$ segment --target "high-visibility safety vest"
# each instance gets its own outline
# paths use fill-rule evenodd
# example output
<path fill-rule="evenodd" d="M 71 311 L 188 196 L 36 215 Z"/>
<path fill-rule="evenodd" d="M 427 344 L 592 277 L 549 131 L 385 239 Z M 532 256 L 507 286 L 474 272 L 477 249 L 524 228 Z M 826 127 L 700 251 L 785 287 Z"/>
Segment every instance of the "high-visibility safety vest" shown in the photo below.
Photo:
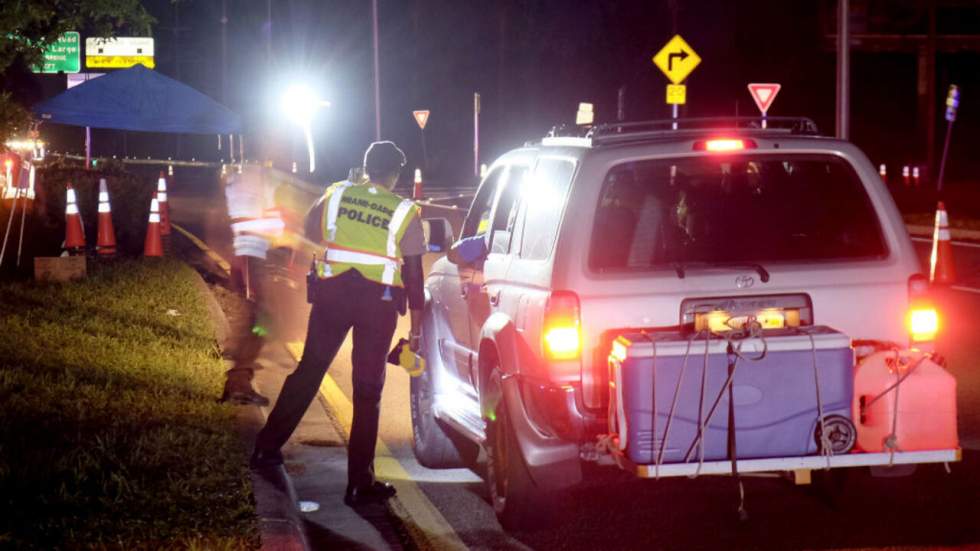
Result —
<path fill-rule="evenodd" d="M 389 286 L 403 287 L 401 272 L 402 257 L 400 249 L 400 242 L 413 218 L 419 215 L 418 207 L 410 200 L 404 199 L 379 186 L 370 183 L 354 184 L 349 181 L 334 183 L 326 190 L 321 227 L 326 248 L 323 261 L 317 262 L 317 273 L 320 278 L 331 278 L 354 268 L 367 279 Z"/>
<path fill-rule="evenodd" d="M 282 235 L 284 228 L 284 223 L 277 209 L 269 208 L 272 188 L 268 171 L 260 167 L 250 166 L 241 174 L 231 176 L 225 188 L 228 212 L 234 237 L 233 246 L 236 256 L 249 256 L 264 259 L 270 246 L 270 240 Z"/>

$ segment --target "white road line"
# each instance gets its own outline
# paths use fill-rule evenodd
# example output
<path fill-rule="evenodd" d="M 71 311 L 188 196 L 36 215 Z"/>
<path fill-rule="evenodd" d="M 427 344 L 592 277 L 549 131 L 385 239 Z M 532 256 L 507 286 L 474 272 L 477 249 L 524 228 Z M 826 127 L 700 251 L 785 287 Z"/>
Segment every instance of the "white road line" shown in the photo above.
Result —
<path fill-rule="evenodd" d="M 958 247 L 975 248 L 980 249 L 980 244 L 971 242 L 960 241 L 952 240 L 951 244 Z M 912 241 L 924 243 L 932 243 L 932 239 L 928 238 L 920 237 L 911 237 Z"/>
<path fill-rule="evenodd" d="M 953 285 L 955 286 L 951 286 L 951 289 L 958 291 L 970 293 L 975 294 L 980 294 L 980 289 L 971 287 L 963 286 L 959 286 Z"/>

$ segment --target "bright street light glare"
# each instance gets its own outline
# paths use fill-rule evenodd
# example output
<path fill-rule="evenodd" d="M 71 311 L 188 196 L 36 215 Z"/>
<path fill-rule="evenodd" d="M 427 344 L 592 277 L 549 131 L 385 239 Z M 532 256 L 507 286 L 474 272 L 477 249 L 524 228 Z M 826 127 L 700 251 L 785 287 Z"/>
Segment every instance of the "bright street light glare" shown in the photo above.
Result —
<path fill-rule="evenodd" d="M 297 124 L 304 125 L 309 124 L 318 107 L 316 97 L 309 87 L 302 85 L 292 85 L 283 93 L 281 107 L 286 116 L 293 122 Z"/>
<path fill-rule="evenodd" d="M 301 127 L 305 138 L 309 157 L 309 172 L 315 172 L 315 160 L 311 126 L 313 117 L 320 108 L 330 106 L 329 102 L 318 98 L 310 87 L 300 84 L 294 84 L 286 89 L 281 99 L 281 107 L 283 112 L 289 120 Z"/>
<path fill-rule="evenodd" d="M 286 89 L 281 99 L 281 108 L 285 115 L 293 122 L 300 125 L 309 124 L 315 114 L 320 108 L 329 106 L 330 102 L 319 99 L 312 89 L 305 85 L 299 84 L 295 84 Z"/>

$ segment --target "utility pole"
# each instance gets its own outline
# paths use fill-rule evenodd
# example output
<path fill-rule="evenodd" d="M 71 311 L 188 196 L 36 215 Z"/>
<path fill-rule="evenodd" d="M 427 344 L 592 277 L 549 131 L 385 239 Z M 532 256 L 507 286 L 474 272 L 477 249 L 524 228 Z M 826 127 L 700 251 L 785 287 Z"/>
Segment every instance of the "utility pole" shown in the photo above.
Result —
<path fill-rule="evenodd" d="M 179 35 L 180 29 L 179 2 L 173 2 L 173 43 L 172 47 L 174 52 L 174 67 L 176 80 L 181 80 L 180 59 L 180 42 Z M 179 159 L 181 155 L 181 147 L 182 143 L 180 134 L 175 134 L 175 156 Z"/>
<path fill-rule="evenodd" d="M 937 41 L 936 24 L 936 1 L 928 1 L 928 31 L 925 49 L 925 60 L 926 98 L 925 116 L 926 120 L 925 128 L 926 134 L 926 179 L 931 180 L 935 174 L 936 162 L 936 126 L 935 122 L 937 114 L 936 103 L 937 98 L 936 75 L 936 45 Z M 941 178 L 937 180 L 941 186 Z M 942 161 L 945 162 L 945 153 Z"/>
<path fill-rule="evenodd" d="M 267 0 L 267 27 L 268 29 L 266 43 L 267 66 L 271 69 L 272 63 L 272 23 L 273 25 L 272 16 L 272 0 Z"/>
<path fill-rule="evenodd" d="M 228 21 L 227 14 L 227 0 L 222 0 L 222 12 L 220 21 L 221 25 L 221 98 L 223 103 L 227 106 L 227 25 Z"/>
<path fill-rule="evenodd" d="M 378 5 L 377 0 L 372 0 L 372 17 L 373 39 L 374 84 L 375 122 L 375 141 L 381 141 L 381 115 L 380 92 L 379 44 L 378 29 Z"/>
<path fill-rule="evenodd" d="M 849 18 L 849 0 L 838 0 L 837 64 L 836 120 L 836 136 L 840 139 L 849 140 L 850 75 L 849 58 L 850 41 Z"/>
<path fill-rule="evenodd" d="M 480 93 L 474 93 L 474 102 L 473 106 L 474 120 L 474 175 L 478 178 L 480 177 L 479 158 L 479 117 L 481 108 L 480 99 Z"/>

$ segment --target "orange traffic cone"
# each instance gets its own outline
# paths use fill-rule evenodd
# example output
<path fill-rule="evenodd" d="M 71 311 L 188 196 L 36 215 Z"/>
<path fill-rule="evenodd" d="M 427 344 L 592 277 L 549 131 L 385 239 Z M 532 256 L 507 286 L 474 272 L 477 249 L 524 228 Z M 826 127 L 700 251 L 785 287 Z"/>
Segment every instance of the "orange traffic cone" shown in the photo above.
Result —
<path fill-rule="evenodd" d="M 112 255 L 116 253 L 116 243 L 112 221 L 110 204 L 107 189 L 106 180 L 101 177 L 99 185 L 98 222 L 97 243 L 96 248 L 99 255 Z"/>
<path fill-rule="evenodd" d="M 423 184 L 421 170 L 416 168 L 414 173 L 413 200 L 421 200 L 423 195 Z"/>
<path fill-rule="evenodd" d="M 943 284 L 948 285 L 953 283 L 955 279 L 950 231 L 948 223 L 948 216 L 943 202 L 941 201 L 937 204 L 932 250 L 930 260 L 930 281 L 935 284 Z"/>
<path fill-rule="evenodd" d="M 67 184 L 66 201 L 66 234 L 64 248 L 73 255 L 84 252 L 85 246 L 85 240 L 83 227 L 79 211 L 77 204 L 75 191 L 70 182 Z"/>
<path fill-rule="evenodd" d="M 151 257 L 159 257 L 163 256 L 163 251 L 161 231 L 161 218 L 159 208 L 159 202 L 155 193 L 151 203 L 147 232 L 145 240 L 144 251 L 144 256 Z"/>
<path fill-rule="evenodd" d="M 171 232 L 171 227 L 169 213 L 169 208 L 167 196 L 167 188 L 166 179 L 162 171 L 158 180 L 157 195 L 160 211 L 160 230 L 162 235 L 169 235 Z"/>

